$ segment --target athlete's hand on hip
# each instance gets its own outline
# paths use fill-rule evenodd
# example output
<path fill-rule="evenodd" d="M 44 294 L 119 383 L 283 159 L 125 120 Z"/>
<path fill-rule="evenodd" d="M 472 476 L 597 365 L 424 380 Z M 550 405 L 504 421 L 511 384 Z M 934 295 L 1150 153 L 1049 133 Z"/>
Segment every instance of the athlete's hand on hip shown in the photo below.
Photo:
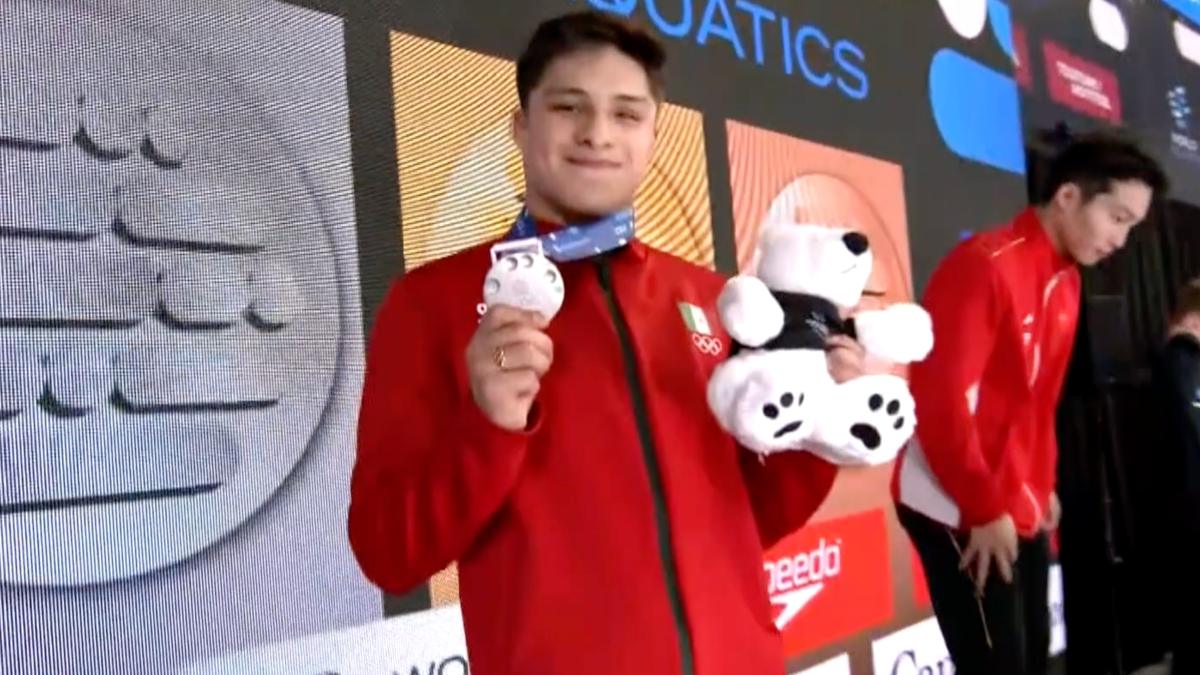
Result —
<path fill-rule="evenodd" d="M 536 313 L 499 305 L 488 309 L 466 349 L 466 363 L 473 398 L 485 417 L 501 428 L 512 431 L 521 431 L 527 427 L 529 411 L 540 389 L 540 379 L 550 368 L 553 358 L 553 342 L 544 332 L 548 322 Z"/>
<path fill-rule="evenodd" d="M 960 568 L 973 576 L 978 591 L 983 593 L 993 562 L 1005 582 L 1011 583 L 1013 578 L 1013 566 L 1016 562 L 1018 551 L 1018 539 L 1014 521 L 1009 514 L 1005 514 L 986 524 L 972 528 L 967 547 L 963 553 Z"/>

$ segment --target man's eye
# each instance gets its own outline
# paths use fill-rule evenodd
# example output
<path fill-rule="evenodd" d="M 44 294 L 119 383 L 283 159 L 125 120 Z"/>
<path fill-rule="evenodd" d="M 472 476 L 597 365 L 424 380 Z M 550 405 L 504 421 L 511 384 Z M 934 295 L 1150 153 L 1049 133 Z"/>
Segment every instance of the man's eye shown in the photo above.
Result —
<path fill-rule="evenodd" d="M 619 119 L 636 122 L 641 120 L 641 115 L 637 113 L 630 111 L 622 111 L 617 114 Z"/>
<path fill-rule="evenodd" d="M 573 112 L 577 110 L 578 106 L 574 104 L 564 103 L 558 103 L 552 105 L 552 110 L 556 111 L 565 112 Z"/>

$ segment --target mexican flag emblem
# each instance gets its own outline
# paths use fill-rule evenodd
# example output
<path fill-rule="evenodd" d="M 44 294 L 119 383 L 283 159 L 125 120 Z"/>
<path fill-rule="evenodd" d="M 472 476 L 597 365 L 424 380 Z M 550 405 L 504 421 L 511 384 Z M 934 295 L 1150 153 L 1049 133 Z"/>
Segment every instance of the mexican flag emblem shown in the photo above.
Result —
<path fill-rule="evenodd" d="M 712 335 L 711 327 L 703 310 L 699 306 L 684 302 L 680 302 L 678 306 L 684 321 L 689 330 L 693 333 L 708 336 Z"/>

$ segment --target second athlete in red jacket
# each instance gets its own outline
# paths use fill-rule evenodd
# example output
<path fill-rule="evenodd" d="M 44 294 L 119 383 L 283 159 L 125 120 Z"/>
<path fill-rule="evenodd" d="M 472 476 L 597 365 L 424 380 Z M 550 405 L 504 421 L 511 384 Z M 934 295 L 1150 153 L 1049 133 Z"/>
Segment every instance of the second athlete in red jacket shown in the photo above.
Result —
<path fill-rule="evenodd" d="M 1047 589 L 1049 558 L 1047 531 L 1057 528 L 1059 505 L 1055 493 L 1057 450 L 1055 422 L 1058 398 L 1074 343 L 1080 300 L 1079 265 L 1092 266 L 1121 248 L 1133 227 L 1145 218 L 1154 193 L 1164 188 L 1165 178 L 1156 163 L 1135 146 L 1116 137 L 1098 136 L 1077 140 L 1051 162 L 1041 200 L 1008 225 L 963 241 L 938 267 L 925 290 L 924 305 L 932 317 L 936 339 L 932 354 L 909 371 L 920 422 L 915 440 L 898 462 L 894 483 L 900 520 L 913 540 L 925 569 L 934 608 L 957 672 L 1005 675 L 1043 675 L 1049 644 Z"/>

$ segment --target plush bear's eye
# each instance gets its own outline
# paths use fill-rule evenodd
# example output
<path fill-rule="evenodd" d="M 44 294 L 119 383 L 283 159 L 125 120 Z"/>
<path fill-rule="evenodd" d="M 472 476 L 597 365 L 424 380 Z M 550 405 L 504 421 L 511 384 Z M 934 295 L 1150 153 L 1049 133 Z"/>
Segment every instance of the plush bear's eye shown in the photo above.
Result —
<path fill-rule="evenodd" d="M 850 232 L 843 235 L 842 239 L 845 246 L 853 255 L 861 255 L 869 249 L 869 242 L 866 236 L 858 232 Z"/>

